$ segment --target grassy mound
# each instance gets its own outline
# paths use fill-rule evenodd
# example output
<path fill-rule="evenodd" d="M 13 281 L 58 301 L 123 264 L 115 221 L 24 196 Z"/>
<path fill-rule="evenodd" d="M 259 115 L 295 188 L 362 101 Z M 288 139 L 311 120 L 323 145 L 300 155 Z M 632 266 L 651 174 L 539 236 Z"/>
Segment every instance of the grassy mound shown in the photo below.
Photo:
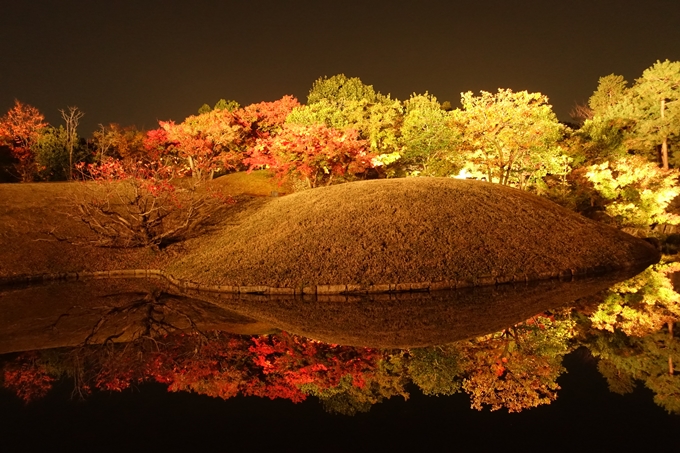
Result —
<path fill-rule="evenodd" d="M 192 241 L 183 255 L 164 268 L 176 277 L 208 285 L 262 285 L 295 288 L 306 286 L 345 284 L 372 285 L 427 282 L 451 282 L 481 284 L 519 280 L 534 280 L 564 272 L 615 269 L 655 262 L 660 256 L 650 244 L 605 225 L 599 224 L 529 193 L 489 183 L 441 178 L 410 178 L 402 179 L 365 181 L 311 190 L 269 200 L 255 209 L 244 210 L 215 232 Z"/>
<path fill-rule="evenodd" d="M 93 197 L 103 197 L 103 188 L 95 183 L 69 182 L 43 183 L 0 184 L 0 278 L 20 275 L 144 268 L 162 268 L 168 258 L 185 252 L 182 247 L 171 247 L 160 254 L 144 248 L 127 249 L 97 247 L 97 239 L 80 219 L 75 200 Z M 289 188 L 280 186 L 264 171 L 235 173 L 221 177 L 211 182 L 214 189 L 237 200 L 237 204 L 226 207 L 215 221 L 224 221 L 234 213 L 251 209 L 274 191 L 282 193 L 290 192 Z"/>

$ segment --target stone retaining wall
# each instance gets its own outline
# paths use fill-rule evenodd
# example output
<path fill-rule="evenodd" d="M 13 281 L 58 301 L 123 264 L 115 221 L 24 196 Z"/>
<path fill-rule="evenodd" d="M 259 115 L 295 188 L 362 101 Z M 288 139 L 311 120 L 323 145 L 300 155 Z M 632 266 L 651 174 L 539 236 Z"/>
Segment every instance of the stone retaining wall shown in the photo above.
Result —
<path fill-rule="evenodd" d="M 554 279 L 569 281 L 576 277 L 595 276 L 618 270 L 630 269 L 636 265 L 628 265 L 620 267 L 604 266 L 581 269 L 572 269 L 560 272 L 549 272 L 518 275 L 509 277 L 505 276 L 481 275 L 474 279 L 452 280 L 433 282 L 401 283 L 370 285 L 351 284 L 307 286 L 294 288 L 262 286 L 211 286 L 178 279 L 162 270 L 154 269 L 138 269 L 89 272 L 28 275 L 0 278 L 0 286 L 35 283 L 49 281 L 65 281 L 113 278 L 155 278 L 164 279 L 175 287 L 202 292 L 237 294 L 283 295 L 329 295 L 422 292 L 486 286 L 509 283 L 518 283 Z"/>

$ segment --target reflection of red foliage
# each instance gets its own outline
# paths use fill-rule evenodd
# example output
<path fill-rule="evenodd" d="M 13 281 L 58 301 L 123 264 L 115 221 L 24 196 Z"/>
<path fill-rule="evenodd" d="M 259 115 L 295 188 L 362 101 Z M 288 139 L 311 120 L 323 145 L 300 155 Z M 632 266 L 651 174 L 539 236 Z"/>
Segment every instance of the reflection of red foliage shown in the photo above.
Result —
<path fill-rule="evenodd" d="M 283 333 L 278 336 L 253 337 L 253 345 L 249 350 L 254 354 L 253 362 L 262 368 L 264 387 L 251 388 L 245 393 L 273 398 L 279 397 L 302 401 L 306 396 L 298 390 L 303 384 L 313 384 L 320 389 L 326 389 L 338 386 L 342 378 L 349 375 L 354 386 L 363 388 L 368 377 L 374 373 L 383 354 L 376 350 L 324 344 L 316 341 Z"/>
<path fill-rule="evenodd" d="M 298 403 L 306 398 L 304 386 L 310 384 L 318 391 L 335 387 L 348 378 L 353 386 L 363 389 L 376 375 L 383 353 L 371 349 L 330 345 L 287 334 L 253 337 L 214 333 L 207 336 L 195 334 L 170 335 L 151 343 L 139 343 L 83 349 L 64 356 L 65 366 L 69 363 L 85 365 L 80 391 L 88 394 L 90 387 L 111 391 L 121 391 L 135 384 L 150 381 L 166 384 L 169 391 L 192 391 L 200 394 L 227 399 L 240 394 L 274 399 L 283 398 Z M 38 352 L 5 365 L 5 384 L 26 401 L 40 397 L 49 390 L 53 378 L 47 375 L 45 367 L 39 364 Z"/>
<path fill-rule="evenodd" d="M 37 353 L 24 353 L 19 356 L 17 360 L 9 363 L 4 367 L 4 385 L 27 403 L 36 399 L 41 398 L 51 389 L 54 378 L 48 375 L 45 366 L 37 362 Z"/>

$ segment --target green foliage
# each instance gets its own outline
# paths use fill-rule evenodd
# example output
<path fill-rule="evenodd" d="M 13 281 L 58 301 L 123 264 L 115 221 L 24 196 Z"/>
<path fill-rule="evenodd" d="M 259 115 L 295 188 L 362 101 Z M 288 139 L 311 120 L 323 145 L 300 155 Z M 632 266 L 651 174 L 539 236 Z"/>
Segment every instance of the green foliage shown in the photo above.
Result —
<path fill-rule="evenodd" d="M 634 138 L 638 145 L 644 149 L 656 152 L 656 147 L 661 145 L 661 156 L 664 169 L 668 167 L 667 149 L 669 140 L 676 142 L 680 136 L 680 62 L 671 62 L 667 60 L 663 62 L 658 61 L 651 67 L 644 71 L 641 78 L 637 79 L 632 89 L 633 104 L 635 108 L 633 117 L 635 121 Z"/>
<path fill-rule="evenodd" d="M 448 126 L 451 114 L 442 108 L 435 97 L 426 93 L 422 95 L 413 94 L 410 99 L 404 102 L 405 112 L 401 133 L 403 148 L 401 165 L 406 167 L 409 173 L 433 176 L 447 176 L 457 173 L 462 164 L 460 157 L 454 150 L 457 139 L 456 131 Z"/>
<path fill-rule="evenodd" d="M 597 366 L 598 370 L 606 380 L 610 391 L 622 395 L 630 393 L 636 388 L 636 382 L 633 376 L 625 371 L 618 368 L 614 362 L 606 359 L 600 359 Z"/>
<path fill-rule="evenodd" d="M 241 107 L 239 103 L 234 100 L 229 100 L 221 99 L 214 105 L 214 110 L 226 110 L 232 112 L 236 111 L 237 110 Z"/>
<path fill-rule="evenodd" d="M 386 354 L 384 358 L 379 361 L 377 370 L 364 374 L 360 382 L 349 375 L 344 376 L 336 386 L 321 388 L 313 383 L 303 384 L 300 388 L 304 394 L 317 396 L 322 403 L 326 411 L 345 415 L 354 415 L 360 412 L 368 412 L 373 405 L 395 396 L 401 396 L 407 400 L 409 396 L 405 389 L 407 381 L 404 371 L 404 365 L 401 353 L 397 352 L 393 354 Z"/>
<path fill-rule="evenodd" d="M 208 113 L 214 110 L 226 110 L 230 112 L 233 112 L 237 110 L 241 107 L 239 103 L 233 100 L 220 99 L 212 109 L 207 103 L 202 105 L 198 110 L 198 114 L 200 115 Z"/>
<path fill-rule="evenodd" d="M 627 83 L 623 76 L 612 74 L 600 78 L 597 89 L 589 99 L 588 104 L 594 116 L 601 116 L 610 108 L 621 102 L 626 95 L 627 87 Z"/>
<path fill-rule="evenodd" d="M 400 132 L 403 110 L 400 102 L 396 100 L 389 100 L 379 103 L 371 103 L 367 99 L 359 100 L 347 100 L 340 104 L 323 99 L 311 105 L 296 107 L 287 118 L 286 122 L 291 125 L 310 126 L 322 124 L 328 127 L 346 131 L 350 129 L 358 131 L 360 139 L 368 143 L 371 153 L 378 157 L 376 163 L 381 164 L 401 155 L 401 145 Z"/>
<path fill-rule="evenodd" d="M 597 116 L 592 119 L 586 120 L 580 129 L 572 134 L 572 139 L 568 145 L 568 152 L 573 161 L 574 169 L 584 165 L 590 165 L 608 160 L 615 160 L 627 156 L 626 137 L 625 130 L 627 126 L 627 120 L 619 118 L 617 119 L 609 119 Z"/>
<path fill-rule="evenodd" d="M 680 223 L 680 217 L 666 212 L 667 205 L 680 193 L 680 188 L 677 184 L 678 171 L 662 171 L 656 164 L 649 162 L 643 157 L 635 155 L 627 155 L 619 160 L 589 166 L 586 176 L 593 184 L 595 189 L 606 201 L 606 209 L 608 214 L 614 218 L 620 227 L 647 228 L 656 223 L 664 223 L 675 224 Z"/>
<path fill-rule="evenodd" d="M 343 74 L 339 74 L 331 77 L 323 77 L 316 80 L 311 89 L 308 96 L 308 104 L 311 105 L 323 100 L 328 101 L 334 104 L 343 104 L 349 101 L 360 101 L 364 100 L 370 103 L 376 102 L 381 98 L 380 94 L 375 92 L 372 85 L 366 85 L 357 77 L 348 78 Z"/>
<path fill-rule="evenodd" d="M 539 93 L 529 93 L 525 91 L 515 93 L 508 89 L 499 89 L 497 94 L 482 91 L 480 96 L 475 97 L 472 92 L 462 93 L 463 108 L 453 112 L 452 125 L 461 133 L 460 149 L 466 162 L 465 171 L 477 177 L 483 177 L 492 182 L 520 187 L 524 189 L 539 188 L 543 185 L 542 178 L 548 174 L 563 175 L 569 172 L 569 159 L 557 144 L 563 134 L 563 130 L 545 96 Z"/>
<path fill-rule="evenodd" d="M 308 105 L 295 108 L 287 118 L 286 123 L 305 126 L 323 124 L 328 127 L 342 130 L 353 129 L 359 132 L 359 138 L 368 142 L 372 154 L 376 155 L 375 166 L 381 166 L 397 161 L 401 155 L 402 147 L 400 132 L 403 117 L 403 107 L 399 101 L 376 92 L 371 85 L 364 85 L 359 78 L 348 78 L 341 74 L 329 78 L 325 77 L 317 80 L 310 91 Z"/>
<path fill-rule="evenodd" d="M 69 169 L 69 153 L 67 147 L 67 142 L 66 131 L 64 127 L 55 128 L 50 126 L 43 129 L 35 142 L 33 147 L 38 175 L 42 180 L 64 180 L 68 179 Z M 81 145 L 75 157 L 77 162 L 83 160 L 86 156 L 85 149 Z"/>
<path fill-rule="evenodd" d="M 623 147 L 623 151 L 631 150 L 638 154 L 647 156 L 649 160 L 657 161 L 659 157 L 663 167 L 667 169 L 669 165 L 669 148 L 680 141 L 680 62 L 671 62 L 667 60 L 663 62 L 658 61 L 651 67 L 646 69 L 631 88 L 626 88 L 626 83 L 621 76 L 612 75 L 601 78 L 598 89 L 590 99 L 590 105 L 594 112 L 594 118 L 590 124 L 586 123 L 592 135 L 608 137 L 613 140 L 610 144 L 611 151 Z M 670 162 L 677 163 L 680 155 L 676 155 Z"/>

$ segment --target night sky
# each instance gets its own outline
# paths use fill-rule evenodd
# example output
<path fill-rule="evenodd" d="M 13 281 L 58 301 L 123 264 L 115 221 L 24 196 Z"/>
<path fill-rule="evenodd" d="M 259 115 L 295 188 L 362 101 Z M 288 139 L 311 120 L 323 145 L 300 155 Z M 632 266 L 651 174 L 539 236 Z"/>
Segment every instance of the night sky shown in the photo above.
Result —
<path fill-rule="evenodd" d="M 632 81 L 657 60 L 680 60 L 680 5 L 677 0 L 618 1 L 596 0 L 548 1 L 544 0 L 340 1 L 303 0 L 217 1 L 120 0 L 103 2 L 88 0 L 0 0 L 0 113 L 9 110 L 15 98 L 39 108 L 54 126 L 60 123 L 58 109 L 74 104 L 85 112 L 80 133 L 87 136 L 101 123 L 135 124 L 146 129 L 156 128 L 158 119 L 181 121 L 205 103 L 212 105 L 221 98 L 234 99 L 244 105 L 261 101 L 272 101 L 290 93 L 304 102 L 312 83 L 321 76 L 343 73 L 403 100 L 413 93 L 429 92 L 458 106 L 461 91 L 496 91 L 498 87 L 541 92 L 548 95 L 560 120 L 568 120 L 573 103 L 586 101 L 602 76 L 615 72 Z"/>

